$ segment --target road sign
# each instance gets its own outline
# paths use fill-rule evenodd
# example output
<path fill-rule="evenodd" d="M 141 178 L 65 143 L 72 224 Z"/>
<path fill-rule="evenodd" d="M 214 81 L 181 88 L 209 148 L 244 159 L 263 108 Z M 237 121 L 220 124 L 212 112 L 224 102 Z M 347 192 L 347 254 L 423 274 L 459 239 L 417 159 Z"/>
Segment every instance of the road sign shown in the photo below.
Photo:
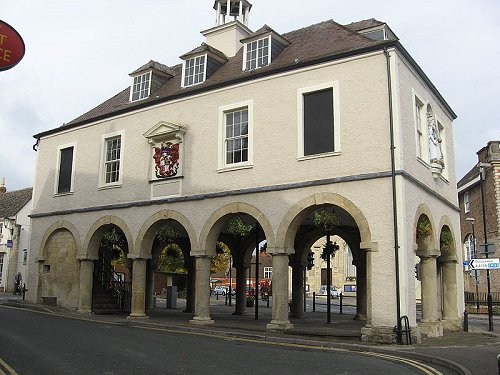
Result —
<path fill-rule="evenodd" d="M 490 258 L 488 259 L 471 259 L 469 263 L 469 267 L 471 270 L 478 269 L 500 269 L 500 259 L 498 258 Z"/>

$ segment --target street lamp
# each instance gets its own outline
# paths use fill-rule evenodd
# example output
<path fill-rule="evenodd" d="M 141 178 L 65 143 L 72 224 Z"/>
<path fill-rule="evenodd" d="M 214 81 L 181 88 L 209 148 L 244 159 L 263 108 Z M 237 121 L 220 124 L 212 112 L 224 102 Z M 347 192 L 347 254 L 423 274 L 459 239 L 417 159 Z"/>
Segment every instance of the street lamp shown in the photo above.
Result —
<path fill-rule="evenodd" d="M 479 178 L 481 194 L 482 204 L 483 225 L 485 254 L 487 260 L 489 256 L 487 236 L 486 215 L 485 203 L 484 194 L 484 186 L 483 181 L 485 178 L 486 168 L 492 165 L 488 163 L 479 162 L 478 165 L 480 170 L 480 174 Z M 491 291 L 490 278 L 490 274 L 489 269 L 486 269 L 487 285 L 487 296 L 488 316 L 489 326 L 488 330 L 493 332 L 493 325 L 492 302 Z"/>
<path fill-rule="evenodd" d="M 476 258 L 477 258 L 476 242 L 475 233 L 475 219 L 471 217 L 469 217 L 464 220 L 471 222 L 472 228 L 472 242 L 469 242 L 469 246 L 472 246 L 472 251 L 470 251 L 470 253 L 471 257 Z M 474 273 L 475 282 L 476 298 L 476 310 L 478 314 L 479 312 L 480 306 L 478 284 L 479 284 L 478 279 L 478 270 L 472 270 L 470 271 Z M 471 260 L 470 258 L 469 261 Z"/>

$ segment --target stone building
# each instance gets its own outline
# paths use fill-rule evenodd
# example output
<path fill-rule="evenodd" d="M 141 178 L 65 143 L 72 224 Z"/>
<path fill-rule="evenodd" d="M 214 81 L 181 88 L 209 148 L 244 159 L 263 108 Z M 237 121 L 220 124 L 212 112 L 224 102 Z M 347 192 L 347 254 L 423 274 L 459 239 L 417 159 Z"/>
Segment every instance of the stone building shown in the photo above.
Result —
<path fill-rule="evenodd" d="M 31 212 L 32 188 L 28 188 L 14 191 L 7 191 L 5 184 L 5 178 L 2 178 L 2 183 L 0 186 L 0 291 L 9 292 L 14 292 L 14 277 L 17 272 L 21 273 L 24 282 L 26 283 L 28 262 L 29 257 L 30 225 L 29 213 Z"/>
<path fill-rule="evenodd" d="M 362 333 L 363 340 L 394 341 L 394 328 L 401 316 L 408 316 L 414 334 L 442 335 L 443 327 L 459 328 L 463 306 L 460 235 L 452 129 L 456 115 L 386 23 L 373 19 L 342 25 L 330 20 L 282 34 L 265 25 L 253 32 L 249 25 L 251 4 L 247 1 L 216 0 L 214 26 L 201 32 L 207 39 L 199 47 L 187 46 L 177 65 L 167 66 L 152 60 L 132 72 L 129 87 L 79 117 L 59 127 L 37 134 L 37 171 L 32 220 L 32 243 L 36 259 L 31 270 L 29 299 L 39 302 L 47 297 L 55 298 L 59 305 L 85 313 L 93 312 L 93 299 L 110 258 L 102 247 L 103 235 L 114 228 L 126 241 L 122 247 L 132 274 L 130 318 L 145 318 L 152 303 L 151 281 L 160 246 L 159 234 L 167 227 L 183 254 L 188 274 L 187 311 L 192 311 L 192 324 L 212 324 L 209 299 L 210 259 L 216 255 L 216 241 L 224 241 L 233 253 L 237 284 L 235 314 L 245 313 L 245 281 L 255 244 L 267 240 L 267 253 L 272 255 L 272 319 L 267 326 L 271 331 L 292 328 L 289 318 L 289 270 L 291 266 L 291 312 L 298 316 L 303 306 L 304 269 L 309 248 L 325 231 L 314 224 L 315 212 L 334 212 L 339 221 L 330 230 L 348 243 L 357 269 L 358 317 L 367 321 Z M 422 262 L 423 318 L 417 322 L 414 280 L 415 261 Z M 232 237 L 227 224 L 237 216 L 252 228 L 245 240 Z M 441 247 L 440 235 L 446 232 L 451 240 Z M 424 224 L 426 231 L 416 231 Z"/>
<path fill-rule="evenodd" d="M 460 220 L 464 259 L 484 258 L 485 228 L 483 217 L 483 204 L 480 183 L 480 163 L 483 163 L 484 215 L 486 219 L 486 239 L 488 244 L 493 244 L 497 250 L 488 254 L 488 258 L 498 258 L 498 249 L 500 245 L 500 141 L 491 141 L 477 152 L 479 162 L 457 183 L 460 209 Z M 478 284 L 477 292 L 487 293 L 486 270 L 479 270 L 476 277 L 476 273 L 471 271 L 468 267 L 464 267 L 464 288 L 466 292 L 476 293 L 476 279 Z M 490 275 L 491 292 L 500 293 L 500 275 L 498 270 L 491 270 Z M 490 245 L 490 251 L 494 249 Z"/>

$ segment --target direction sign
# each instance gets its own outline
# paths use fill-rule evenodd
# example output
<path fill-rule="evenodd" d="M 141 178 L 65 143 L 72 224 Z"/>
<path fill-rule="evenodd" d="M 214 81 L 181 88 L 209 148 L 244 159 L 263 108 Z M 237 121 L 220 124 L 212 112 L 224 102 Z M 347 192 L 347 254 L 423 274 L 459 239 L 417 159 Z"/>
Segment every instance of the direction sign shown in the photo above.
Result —
<path fill-rule="evenodd" d="M 498 258 L 490 258 L 488 259 L 471 259 L 469 262 L 469 267 L 471 270 L 478 269 L 500 269 L 500 259 Z"/>

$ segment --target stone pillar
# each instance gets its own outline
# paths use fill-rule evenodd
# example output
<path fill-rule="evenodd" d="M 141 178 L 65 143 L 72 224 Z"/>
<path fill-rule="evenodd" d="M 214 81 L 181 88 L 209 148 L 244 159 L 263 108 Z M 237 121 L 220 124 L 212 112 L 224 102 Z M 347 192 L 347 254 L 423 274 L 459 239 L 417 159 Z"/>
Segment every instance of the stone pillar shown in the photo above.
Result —
<path fill-rule="evenodd" d="M 79 300 L 78 313 L 85 314 L 91 314 L 92 310 L 92 296 L 93 280 L 94 260 L 90 259 L 80 259 L 80 269 L 79 292 Z"/>
<path fill-rule="evenodd" d="M 148 318 L 145 312 L 146 283 L 146 259 L 136 258 L 138 259 L 133 259 L 132 278 L 132 290 L 131 313 L 128 319 L 146 319 Z"/>
<path fill-rule="evenodd" d="M 188 261 L 185 263 L 187 271 L 186 302 L 186 307 L 184 312 L 189 313 L 194 313 L 195 299 L 195 274 L 194 263 L 193 258 L 188 255 L 184 255 L 189 257 Z"/>
<path fill-rule="evenodd" d="M 289 300 L 288 283 L 288 265 L 289 261 L 288 254 L 284 253 L 272 253 L 273 274 L 272 283 L 272 320 L 267 326 L 267 330 L 286 330 L 294 327 L 290 322 L 288 316 L 288 306 Z"/>
<path fill-rule="evenodd" d="M 360 258 L 353 262 L 356 267 L 356 303 L 357 307 L 356 311 L 355 320 L 367 320 L 367 291 L 366 264 L 366 252 L 360 250 L 359 254 Z"/>
<path fill-rule="evenodd" d="M 419 324 L 422 333 L 426 334 L 430 337 L 438 337 L 443 335 L 442 327 L 438 318 L 438 313 L 437 308 L 438 304 L 437 297 L 437 290 L 438 286 L 437 279 L 437 255 L 426 255 L 421 257 L 421 283 L 422 305 L 422 318 Z"/>
<path fill-rule="evenodd" d="M 156 269 L 156 267 L 150 266 L 146 266 L 146 290 L 145 288 L 146 296 L 146 309 L 152 308 L 153 306 L 154 292 L 154 273 L 153 269 Z"/>
<path fill-rule="evenodd" d="M 246 280 L 248 268 L 243 265 L 235 265 L 236 271 L 236 287 L 235 310 L 234 315 L 241 315 L 245 312 L 246 308 Z"/>
<path fill-rule="evenodd" d="M 203 325 L 214 324 L 214 321 L 210 317 L 210 257 L 206 255 L 202 255 L 200 256 L 196 256 L 195 261 L 196 274 L 195 279 L 195 307 L 194 316 L 190 323 L 194 324 Z"/>
<path fill-rule="evenodd" d="M 304 318 L 305 315 L 304 310 L 304 272 L 305 266 L 300 261 L 292 263 L 292 301 L 290 310 L 292 318 Z"/>
<path fill-rule="evenodd" d="M 442 323 L 444 328 L 451 330 L 460 330 L 462 327 L 462 320 L 459 314 L 457 296 L 457 284 L 456 275 L 457 261 L 456 257 L 453 256 L 449 257 L 442 257 L 439 259 L 442 263 L 442 285 L 443 307 L 442 314 L 443 318 Z"/>

